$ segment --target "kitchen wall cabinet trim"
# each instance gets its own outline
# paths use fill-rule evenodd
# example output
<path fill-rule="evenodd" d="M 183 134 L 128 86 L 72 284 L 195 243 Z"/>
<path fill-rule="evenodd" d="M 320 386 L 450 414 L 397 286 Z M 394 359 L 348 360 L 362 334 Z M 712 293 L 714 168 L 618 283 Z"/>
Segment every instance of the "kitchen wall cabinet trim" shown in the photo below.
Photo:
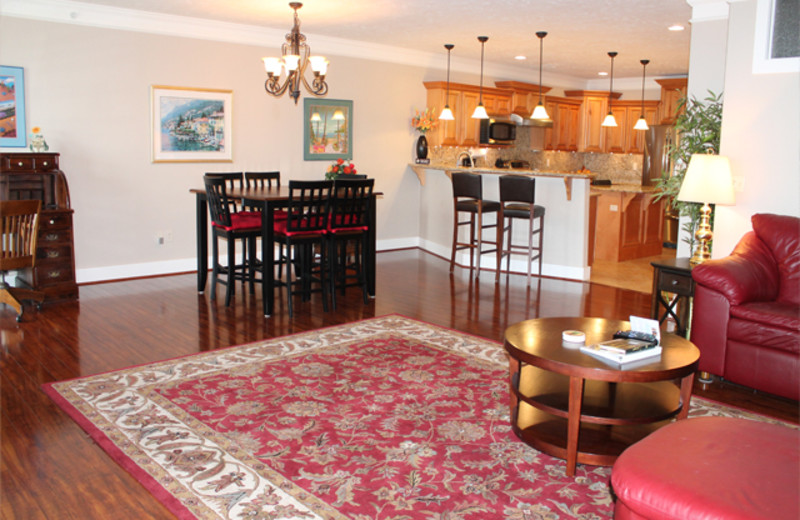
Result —
<path fill-rule="evenodd" d="M 538 103 L 540 89 L 538 84 L 534 84 L 516 81 L 496 81 L 495 86 L 500 89 L 511 91 L 511 103 L 510 112 L 526 118 L 530 116 Z M 541 91 L 544 94 L 550 91 L 552 87 L 542 86 Z"/>
<path fill-rule="evenodd" d="M 659 107 L 658 119 L 660 124 L 673 125 L 679 115 L 678 106 L 682 98 L 686 96 L 688 78 L 667 78 L 654 80 L 661 86 L 661 101 Z"/>

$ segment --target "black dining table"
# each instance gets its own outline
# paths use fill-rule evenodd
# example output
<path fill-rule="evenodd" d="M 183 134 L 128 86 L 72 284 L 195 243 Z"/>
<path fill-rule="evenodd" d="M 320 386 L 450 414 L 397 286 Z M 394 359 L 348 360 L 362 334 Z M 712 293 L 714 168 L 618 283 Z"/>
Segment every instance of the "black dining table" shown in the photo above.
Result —
<path fill-rule="evenodd" d="M 271 317 L 274 312 L 275 286 L 274 229 L 274 210 L 288 207 L 289 189 L 286 185 L 278 187 L 272 187 L 241 189 L 232 189 L 227 192 L 229 197 L 242 200 L 246 206 L 262 206 L 262 237 L 261 258 L 264 269 L 262 275 L 262 296 L 264 317 Z M 197 278 L 198 292 L 204 293 L 208 275 L 208 213 L 206 192 L 204 188 L 194 188 L 189 191 L 196 195 Z M 382 193 L 373 191 L 373 198 L 369 213 L 369 234 L 366 272 L 367 276 L 368 294 L 373 299 L 375 295 L 376 198 Z"/>

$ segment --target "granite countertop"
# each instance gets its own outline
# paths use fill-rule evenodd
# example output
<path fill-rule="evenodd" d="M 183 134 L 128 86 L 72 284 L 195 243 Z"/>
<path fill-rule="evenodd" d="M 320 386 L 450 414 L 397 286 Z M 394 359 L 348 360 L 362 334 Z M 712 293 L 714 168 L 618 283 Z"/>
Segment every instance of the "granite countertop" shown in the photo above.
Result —
<path fill-rule="evenodd" d="M 559 177 L 592 178 L 597 174 L 590 172 L 549 171 L 527 169 L 507 168 L 498 168 L 481 166 L 475 167 L 451 166 L 440 164 L 432 164 L 428 165 L 418 164 L 410 164 L 414 168 L 421 168 L 439 170 L 450 172 L 463 172 L 479 174 L 486 174 L 501 175 L 506 174 L 529 175 L 544 177 Z"/>
<path fill-rule="evenodd" d="M 592 194 L 596 193 L 598 194 L 612 192 L 639 193 L 652 193 L 656 191 L 656 186 L 645 186 L 634 184 L 613 184 L 611 185 L 591 185 L 590 191 Z"/>

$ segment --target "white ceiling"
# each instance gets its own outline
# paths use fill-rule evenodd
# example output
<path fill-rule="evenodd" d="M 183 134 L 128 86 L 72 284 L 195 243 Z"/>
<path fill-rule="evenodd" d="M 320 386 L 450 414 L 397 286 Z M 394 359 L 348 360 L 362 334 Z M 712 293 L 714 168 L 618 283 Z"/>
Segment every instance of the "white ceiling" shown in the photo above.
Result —
<path fill-rule="evenodd" d="M 489 36 L 485 51 L 486 62 L 506 66 L 531 68 L 534 78 L 538 73 L 538 40 L 534 33 L 543 29 L 549 33 L 544 42 L 543 72 L 588 81 L 598 78 L 598 71 L 609 71 L 608 51 L 620 52 L 614 63 L 614 76 L 621 78 L 641 77 L 640 59 L 650 59 L 646 74 L 651 77 L 684 75 L 688 72 L 691 7 L 683 0 L 437 0 L 307 0 L 299 11 L 302 31 L 314 49 L 314 35 L 346 39 L 441 54 L 446 62 L 445 42 L 454 44 L 453 59 L 480 59 L 480 46 L 477 35 Z M 292 24 L 292 12 L 286 0 L 80 0 L 85 3 L 276 29 L 288 32 Z M 681 24 L 687 29 L 678 33 L 666 29 L 672 24 Z M 525 62 L 514 61 L 514 55 L 528 55 Z M 281 42 L 274 42 L 276 50 Z"/>

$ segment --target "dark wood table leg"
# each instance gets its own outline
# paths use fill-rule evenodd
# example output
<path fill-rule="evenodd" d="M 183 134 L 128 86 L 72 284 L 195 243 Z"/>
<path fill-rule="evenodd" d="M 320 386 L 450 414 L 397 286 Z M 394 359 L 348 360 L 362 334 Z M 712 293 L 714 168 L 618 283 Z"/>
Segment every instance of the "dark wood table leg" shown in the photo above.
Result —
<path fill-rule="evenodd" d="M 369 249 L 367 252 L 367 263 L 366 267 L 367 275 L 367 284 L 368 294 L 370 298 L 374 298 L 376 293 L 376 198 L 373 196 L 370 207 L 369 214 L 369 227 L 367 244 Z"/>
<path fill-rule="evenodd" d="M 567 438 L 566 450 L 567 448 L 566 471 L 566 476 L 574 476 L 576 469 L 578 452 L 581 412 L 584 387 L 584 379 L 577 376 L 570 376 L 569 391 Z"/>
<path fill-rule="evenodd" d="M 274 310 L 274 278 L 275 274 L 274 257 L 274 241 L 273 214 L 274 206 L 269 200 L 265 200 L 262 215 L 262 293 L 263 311 L 265 317 L 271 317 Z"/>
<path fill-rule="evenodd" d="M 208 269 L 208 242 L 207 201 L 205 193 L 196 193 L 196 233 L 197 265 L 197 287 L 199 294 L 204 292 L 207 279 Z"/>

